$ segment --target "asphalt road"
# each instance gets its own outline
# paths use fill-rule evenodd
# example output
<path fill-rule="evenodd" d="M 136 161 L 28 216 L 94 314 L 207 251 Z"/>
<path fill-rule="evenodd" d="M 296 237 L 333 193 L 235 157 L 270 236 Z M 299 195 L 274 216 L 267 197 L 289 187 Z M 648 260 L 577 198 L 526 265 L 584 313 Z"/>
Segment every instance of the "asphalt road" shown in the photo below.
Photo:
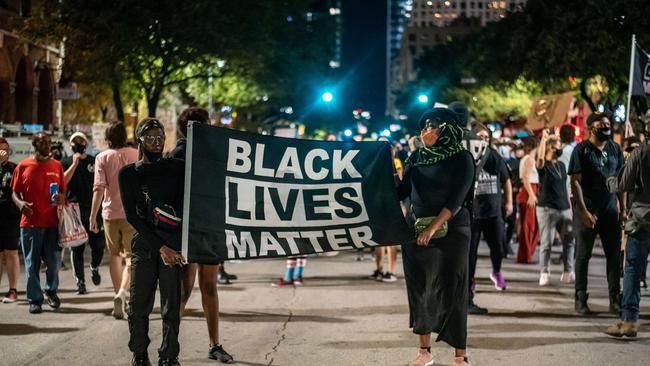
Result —
<path fill-rule="evenodd" d="M 398 268 L 399 282 L 381 283 L 366 279 L 375 267 L 368 253 L 365 261 L 357 262 L 353 253 L 342 253 L 338 256 L 309 258 L 305 273 L 305 286 L 298 288 L 272 288 L 269 283 L 283 274 L 284 260 L 260 260 L 228 264 L 228 270 L 241 278 L 231 286 L 219 286 L 222 343 L 241 365 L 406 365 L 417 351 L 417 339 L 408 328 L 408 306 L 400 261 Z M 608 314 L 604 260 L 602 255 L 595 254 L 590 267 L 591 309 L 601 313 L 585 319 L 573 313 L 573 291 L 571 286 L 559 284 L 560 266 L 554 266 L 551 287 L 540 288 L 537 284 L 538 265 L 517 265 L 511 258 L 505 261 L 503 270 L 509 285 L 505 292 L 497 292 L 489 279 L 489 260 L 486 256 L 486 246 L 482 244 L 479 262 L 477 303 L 490 309 L 488 316 L 469 316 L 469 350 L 474 365 L 620 365 L 648 365 L 650 361 L 650 292 L 643 292 L 641 330 L 636 341 L 613 339 L 602 334 L 603 329 L 616 319 Z M 20 302 L 0 305 L 0 365 L 127 365 L 130 359 L 127 322 L 111 318 L 112 292 L 107 265 L 100 269 L 104 280 L 99 287 L 88 284 L 89 294 L 82 296 L 76 295 L 71 270 L 61 271 L 61 310 L 54 312 L 44 305 L 45 313 L 31 316 L 22 290 L 19 296 Z M 217 363 L 207 359 L 208 339 L 200 303 L 200 291 L 195 288 L 180 330 L 181 352 L 180 359 L 183 365 L 206 365 Z M 157 359 L 156 349 L 161 341 L 160 315 L 156 306 L 151 318 L 150 336 L 152 340 L 149 352 L 153 361 Z M 451 364 L 452 349 L 442 343 L 435 343 L 432 349 L 438 366 Z M 7 280 L 5 275 L 0 289 L 6 290 Z M 24 290 L 22 278 L 19 289 Z"/>

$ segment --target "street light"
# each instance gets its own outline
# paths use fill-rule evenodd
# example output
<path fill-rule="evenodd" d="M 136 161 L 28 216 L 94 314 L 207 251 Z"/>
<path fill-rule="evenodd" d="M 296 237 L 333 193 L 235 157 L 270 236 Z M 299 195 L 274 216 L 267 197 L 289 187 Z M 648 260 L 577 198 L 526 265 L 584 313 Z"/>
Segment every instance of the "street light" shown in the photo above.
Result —
<path fill-rule="evenodd" d="M 323 93 L 321 97 L 324 102 L 328 103 L 332 102 L 332 101 L 334 97 L 333 93 L 329 91 L 327 91 Z"/>
<path fill-rule="evenodd" d="M 352 131 L 353 130 L 348 129 L 344 130 L 344 136 L 349 137 L 351 137 L 353 133 Z"/>
<path fill-rule="evenodd" d="M 386 137 L 390 137 L 391 133 L 392 132 L 388 129 L 383 129 L 385 130 L 381 131 L 380 136 Z"/>
<path fill-rule="evenodd" d="M 418 101 L 423 104 L 428 103 L 429 99 L 429 97 L 428 96 L 424 94 L 420 94 L 418 97 Z"/>

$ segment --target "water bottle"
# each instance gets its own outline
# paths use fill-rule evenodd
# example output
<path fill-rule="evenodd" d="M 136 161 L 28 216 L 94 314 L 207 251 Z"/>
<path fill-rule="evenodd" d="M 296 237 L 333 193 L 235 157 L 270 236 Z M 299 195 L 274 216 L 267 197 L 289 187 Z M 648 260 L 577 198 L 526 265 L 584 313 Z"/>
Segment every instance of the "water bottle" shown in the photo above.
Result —
<path fill-rule="evenodd" d="M 54 198 L 55 195 L 58 194 L 58 183 L 50 183 L 49 188 L 50 199 L 50 203 L 52 206 L 56 206 L 56 202 Z"/>

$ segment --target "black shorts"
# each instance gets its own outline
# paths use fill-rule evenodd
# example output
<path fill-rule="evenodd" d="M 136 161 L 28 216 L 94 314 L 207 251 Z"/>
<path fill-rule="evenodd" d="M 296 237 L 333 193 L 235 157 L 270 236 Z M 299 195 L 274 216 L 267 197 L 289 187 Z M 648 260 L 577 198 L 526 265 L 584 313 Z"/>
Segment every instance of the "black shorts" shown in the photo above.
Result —
<path fill-rule="evenodd" d="M 18 250 L 19 238 L 19 233 L 17 232 L 13 235 L 5 230 L 0 231 L 0 252 L 3 252 L 5 250 Z"/>

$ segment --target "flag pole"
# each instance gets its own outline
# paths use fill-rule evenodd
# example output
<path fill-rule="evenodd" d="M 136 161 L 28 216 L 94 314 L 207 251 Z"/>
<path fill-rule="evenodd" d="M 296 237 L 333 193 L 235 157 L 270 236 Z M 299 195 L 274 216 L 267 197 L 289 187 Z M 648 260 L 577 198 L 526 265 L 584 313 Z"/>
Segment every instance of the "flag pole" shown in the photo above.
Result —
<path fill-rule="evenodd" d="M 628 87 L 628 94 L 626 110 L 625 129 L 625 137 L 633 136 L 634 132 L 632 128 L 630 120 L 632 91 L 633 91 L 634 65 L 635 59 L 636 38 L 634 33 L 632 36 L 631 49 L 630 65 Z"/>

